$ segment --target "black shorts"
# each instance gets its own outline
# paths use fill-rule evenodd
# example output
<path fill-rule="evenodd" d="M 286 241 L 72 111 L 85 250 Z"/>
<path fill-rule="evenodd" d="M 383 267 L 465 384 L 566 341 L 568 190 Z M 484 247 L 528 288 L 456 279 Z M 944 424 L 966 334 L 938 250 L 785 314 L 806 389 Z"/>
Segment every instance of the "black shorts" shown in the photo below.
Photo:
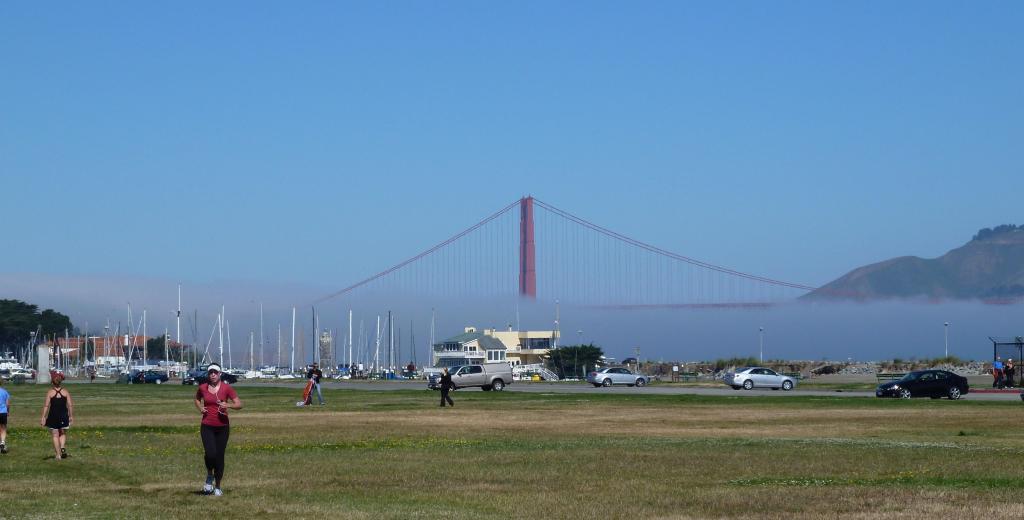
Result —
<path fill-rule="evenodd" d="M 0 413 L 0 426 L 7 426 L 8 420 L 8 414 L 6 413 Z"/>

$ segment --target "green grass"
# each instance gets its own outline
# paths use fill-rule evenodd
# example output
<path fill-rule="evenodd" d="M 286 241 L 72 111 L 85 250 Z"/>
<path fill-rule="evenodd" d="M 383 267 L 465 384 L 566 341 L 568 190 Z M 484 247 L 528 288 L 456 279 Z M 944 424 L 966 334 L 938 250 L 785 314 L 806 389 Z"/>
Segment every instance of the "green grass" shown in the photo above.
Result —
<path fill-rule="evenodd" d="M 1024 510 L 1005 499 L 1024 477 L 1024 469 L 1008 462 L 1024 456 L 1024 438 L 1005 422 L 1020 412 L 1020 403 L 991 401 L 913 401 L 783 395 L 769 397 L 618 394 L 576 394 L 458 391 L 454 410 L 437 408 L 438 393 L 424 390 L 370 391 L 339 389 L 325 391 L 329 407 L 295 408 L 298 389 L 254 386 L 238 388 L 246 409 L 234 413 L 222 499 L 197 495 L 204 472 L 198 432 L 199 416 L 190 403 L 195 387 L 162 386 L 69 385 L 76 404 L 76 422 L 69 435 L 70 460 L 53 461 L 49 433 L 38 425 L 44 388 L 12 385 L 11 453 L 0 458 L 0 518 L 76 518 L 216 516 L 220 517 L 471 518 L 492 517 L 571 518 L 830 518 L 1019 516 Z"/>

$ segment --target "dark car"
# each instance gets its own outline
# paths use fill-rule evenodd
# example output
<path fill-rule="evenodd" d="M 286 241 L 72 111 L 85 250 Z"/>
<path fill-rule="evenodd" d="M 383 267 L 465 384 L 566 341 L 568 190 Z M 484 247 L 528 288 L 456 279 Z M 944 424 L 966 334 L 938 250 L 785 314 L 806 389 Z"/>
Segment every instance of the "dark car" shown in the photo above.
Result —
<path fill-rule="evenodd" d="M 182 383 L 184 385 L 197 385 L 207 383 L 207 372 L 205 368 L 190 370 L 183 378 Z M 229 384 L 235 384 L 237 381 L 237 376 L 226 372 L 221 372 L 221 380 Z"/>
<path fill-rule="evenodd" d="M 966 378 L 945 370 L 924 370 L 907 373 L 902 379 L 879 385 L 876 389 L 876 397 L 896 397 L 907 399 L 914 397 L 948 398 L 954 400 L 958 399 L 969 392 L 969 386 Z"/>
<path fill-rule="evenodd" d="M 168 381 L 169 377 L 165 371 L 148 370 L 140 374 L 140 380 L 135 382 L 146 383 L 161 384 Z"/>

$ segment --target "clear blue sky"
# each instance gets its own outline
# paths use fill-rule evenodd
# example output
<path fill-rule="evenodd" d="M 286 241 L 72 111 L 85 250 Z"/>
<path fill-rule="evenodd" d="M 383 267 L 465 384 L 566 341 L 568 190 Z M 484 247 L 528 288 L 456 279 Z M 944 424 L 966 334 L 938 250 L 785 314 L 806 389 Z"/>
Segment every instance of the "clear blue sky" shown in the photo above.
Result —
<path fill-rule="evenodd" d="M 818 286 L 862 264 L 906 254 L 934 257 L 966 241 L 980 227 L 1024 222 L 1018 201 L 1024 193 L 1024 67 L 1024 3 L 1020 2 L 351 2 L 7 3 L 0 10 L 0 213 L 5 227 L 0 272 L 139 276 L 202 281 L 234 279 L 313 284 L 336 289 L 427 247 L 527 193 L 628 235 L 679 253 L 757 274 Z"/>

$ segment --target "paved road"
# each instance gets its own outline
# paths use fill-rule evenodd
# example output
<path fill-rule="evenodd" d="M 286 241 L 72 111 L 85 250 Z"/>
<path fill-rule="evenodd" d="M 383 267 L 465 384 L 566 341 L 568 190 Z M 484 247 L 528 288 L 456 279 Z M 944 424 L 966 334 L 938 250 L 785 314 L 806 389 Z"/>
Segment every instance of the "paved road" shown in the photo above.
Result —
<path fill-rule="evenodd" d="M 733 390 L 726 387 L 666 386 L 656 385 L 639 388 L 622 386 L 596 388 L 583 383 L 529 383 L 517 382 L 506 387 L 507 392 L 603 394 L 609 393 L 633 395 L 697 395 L 739 397 L 779 397 L 802 396 L 875 398 L 872 391 L 853 391 L 815 390 L 799 388 L 789 392 L 766 390 Z M 337 389 L 381 390 L 385 391 L 426 389 L 425 381 L 328 381 L 324 382 L 324 388 Z M 970 393 L 962 398 L 969 400 L 1012 401 L 1021 399 L 1019 394 L 1014 391 L 1001 393 Z M 269 386 L 302 389 L 305 381 L 279 382 L 248 382 L 240 381 L 236 386 Z M 106 384 L 113 383 L 112 379 L 97 379 L 94 384 Z M 90 384 L 86 381 L 68 379 L 67 383 L 78 384 Z M 476 392 L 480 389 L 463 389 L 459 392 Z M 169 384 L 181 384 L 172 380 Z"/>
<path fill-rule="evenodd" d="M 687 386 L 666 386 L 656 385 L 639 388 L 622 386 L 596 388 L 590 385 L 577 383 L 525 383 L 517 382 L 506 387 L 505 391 L 512 392 L 597 394 L 611 393 L 633 395 L 698 395 L 740 397 L 752 397 L 765 396 L 776 397 L 805 396 L 874 398 L 874 391 L 855 391 L 811 390 L 798 388 L 790 392 L 766 390 L 733 390 L 724 386 L 720 388 Z M 324 388 L 343 388 L 367 390 L 395 390 L 426 389 L 424 381 L 353 381 L 335 382 L 324 382 Z M 971 393 L 962 398 L 970 400 L 1020 400 L 1019 393 Z M 249 383 L 241 382 L 235 386 L 260 385 L 268 385 L 301 388 L 302 383 Z M 462 389 L 460 392 L 476 392 L 480 389 Z"/>

